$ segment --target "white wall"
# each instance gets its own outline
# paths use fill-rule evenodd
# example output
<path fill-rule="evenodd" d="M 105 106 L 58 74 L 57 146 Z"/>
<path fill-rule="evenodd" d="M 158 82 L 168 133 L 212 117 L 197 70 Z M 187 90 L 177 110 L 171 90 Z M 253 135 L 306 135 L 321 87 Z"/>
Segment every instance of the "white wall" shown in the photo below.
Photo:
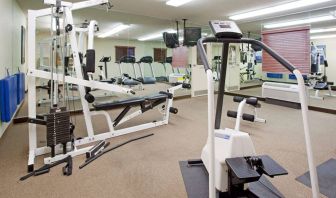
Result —
<path fill-rule="evenodd" d="M 9 69 L 10 74 L 16 73 L 19 66 L 22 72 L 25 70 L 25 64 L 21 65 L 21 25 L 26 26 L 26 19 L 25 15 L 15 0 L 1 0 L 0 7 L 0 28 L 1 26 L 0 37 L 1 42 L 0 49 L 0 78 L 6 77 L 6 68 L 10 68 Z"/>
<path fill-rule="evenodd" d="M 7 75 L 6 67 L 7 69 L 8 67 L 10 75 L 18 72 L 18 68 L 20 68 L 20 71 L 26 71 L 25 64 L 21 64 L 21 25 L 26 28 L 26 19 L 25 15 L 15 0 L 0 0 L 0 28 L 1 26 L 0 35 L 0 80 Z M 8 126 L 9 124 L 0 122 L 0 137 Z"/>
<path fill-rule="evenodd" d="M 327 73 L 328 81 L 336 83 L 336 54 L 335 56 L 336 50 L 336 38 L 327 38 L 329 39 L 325 39 L 313 40 L 313 41 L 315 45 L 326 45 L 326 55 L 328 62 L 329 67 L 328 67 L 326 71 Z"/>

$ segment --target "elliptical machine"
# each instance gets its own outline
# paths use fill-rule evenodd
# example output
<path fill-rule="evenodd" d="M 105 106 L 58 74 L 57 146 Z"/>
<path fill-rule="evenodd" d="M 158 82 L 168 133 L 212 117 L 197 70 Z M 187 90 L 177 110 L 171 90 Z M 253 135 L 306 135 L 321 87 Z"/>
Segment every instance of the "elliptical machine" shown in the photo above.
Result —
<path fill-rule="evenodd" d="M 221 197 L 282 197 L 281 193 L 262 175 L 267 175 L 271 177 L 288 174 L 283 168 L 267 155 L 256 155 L 253 143 L 248 133 L 229 128 L 221 129 L 221 118 L 222 114 L 225 83 L 225 78 L 220 79 L 219 84 L 216 113 L 214 111 L 214 89 L 213 72 L 207 59 L 207 55 L 203 45 L 206 43 L 223 43 L 221 71 L 220 76 L 226 76 L 227 63 L 229 47 L 230 43 L 247 43 L 259 46 L 282 65 L 296 76 L 298 83 L 300 99 L 306 143 L 306 147 L 312 188 L 313 198 L 319 197 L 319 190 L 316 169 L 314 163 L 307 114 L 308 110 L 305 85 L 302 75 L 295 67 L 263 43 L 257 40 L 241 38 L 242 34 L 237 25 L 231 21 L 210 21 L 210 26 L 215 37 L 201 38 L 198 42 L 198 50 L 207 74 L 208 88 L 208 137 L 206 145 L 203 148 L 200 160 L 190 160 L 184 165 L 180 163 L 183 176 L 185 168 L 204 167 L 205 171 L 209 173 L 209 198 L 217 197 L 217 193 Z M 198 186 L 194 187 L 186 183 L 192 176 L 184 177 L 185 182 L 189 189 L 198 190 L 200 187 L 200 183 L 208 183 L 203 181 L 198 182 Z M 194 181 L 200 178 L 192 178 Z M 193 195 L 188 193 L 189 198 Z M 205 174 L 199 174 L 204 177 Z"/>

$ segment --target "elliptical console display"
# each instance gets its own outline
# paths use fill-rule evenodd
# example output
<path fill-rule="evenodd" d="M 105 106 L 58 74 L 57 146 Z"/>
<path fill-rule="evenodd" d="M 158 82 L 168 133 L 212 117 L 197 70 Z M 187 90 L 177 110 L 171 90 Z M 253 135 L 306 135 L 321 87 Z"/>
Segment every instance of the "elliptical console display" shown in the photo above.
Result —
<path fill-rule="evenodd" d="M 234 21 L 223 21 L 217 20 L 213 20 L 209 22 L 211 28 L 216 38 L 233 38 L 238 39 L 242 38 L 243 35 L 241 31 Z"/>

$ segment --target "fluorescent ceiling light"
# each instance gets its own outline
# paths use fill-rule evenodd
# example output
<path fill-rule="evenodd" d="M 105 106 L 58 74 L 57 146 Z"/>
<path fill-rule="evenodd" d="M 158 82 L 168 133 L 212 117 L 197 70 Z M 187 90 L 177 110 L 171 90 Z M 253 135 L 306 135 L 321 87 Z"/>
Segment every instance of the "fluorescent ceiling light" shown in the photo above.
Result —
<path fill-rule="evenodd" d="M 187 3 L 193 0 L 170 0 L 166 2 L 166 4 L 172 6 L 177 7 Z"/>
<path fill-rule="evenodd" d="M 332 28 L 325 28 L 315 29 L 311 29 L 310 32 L 311 34 L 318 33 L 333 32 L 335 32 L 336 31 L 336 27 Z"/>
<path fill-rule="evenodd" d="M 156 33 L 148 35 L 138 38 L 139 41 L 145 41 L 150 40 L 157 39 L 161 37 L 163 37 L 163 32 L 173 33 L 177 32 L 175 30 L 169 29 L 167 30 L 166 30 Z"/>
<path fill-rule="evenodd" d="M 99 38 L 104 38 L 112 35 L 122 31 L 130 27 L 130 25 L 120 24 L 116 26 L 110 30 L 104 33 L 98 35 Z"/>
<path fill-rule="evenodd" d="M 327 35 L 313 36 L 312 35 L 311 40 L 321 39 L 332 38 L 336 38 L 336 34 L 332 34 L 334 35 Z"/>
<path fill-rule="evenodd" d="M 327 16 L 321 16 L 309 18 L 296 20 L 292 21 L 282 22 L 278 23 L 268 24 L 264 25 L 265 28 L 276 28 L 290 26 L 305 24 L 307 24 L 319 22 L 333 20 L 336 18 L 330 15 L 325 15 Z"/>
<path fill-rule="evenodd" d="M 303 7 L 309 6 L 326 2 L 330 1 L 332 0 L 300 0 L 292 2 L 266 8 L 253 11 L 235 15 L 228 17 L 232 20 L 239 20 L 249 18 L 251 18 L 264 15 L 277 13 L 280 12 L 291 10 Z"/>

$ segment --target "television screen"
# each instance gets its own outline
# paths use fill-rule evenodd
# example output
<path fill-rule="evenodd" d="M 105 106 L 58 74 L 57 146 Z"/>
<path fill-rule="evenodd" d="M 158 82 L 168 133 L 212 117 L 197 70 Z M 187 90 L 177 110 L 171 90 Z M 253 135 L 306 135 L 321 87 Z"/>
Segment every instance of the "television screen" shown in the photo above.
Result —
<path fill-rule="evenodd" d="M 197 45 L 197 41 L 201 38 L 201 28 L 199 27 L 185 27 L 184 32 L 184 40 L 183 44 L 186 46 L 192 46 Z"/>
<path fill-rule="evenodd" d="M 178 38 L 176 33 L 170 33 L 164 32 L 163 34 L 163 38 L 167 48 L 175 48 L 179 46 Z"/>

